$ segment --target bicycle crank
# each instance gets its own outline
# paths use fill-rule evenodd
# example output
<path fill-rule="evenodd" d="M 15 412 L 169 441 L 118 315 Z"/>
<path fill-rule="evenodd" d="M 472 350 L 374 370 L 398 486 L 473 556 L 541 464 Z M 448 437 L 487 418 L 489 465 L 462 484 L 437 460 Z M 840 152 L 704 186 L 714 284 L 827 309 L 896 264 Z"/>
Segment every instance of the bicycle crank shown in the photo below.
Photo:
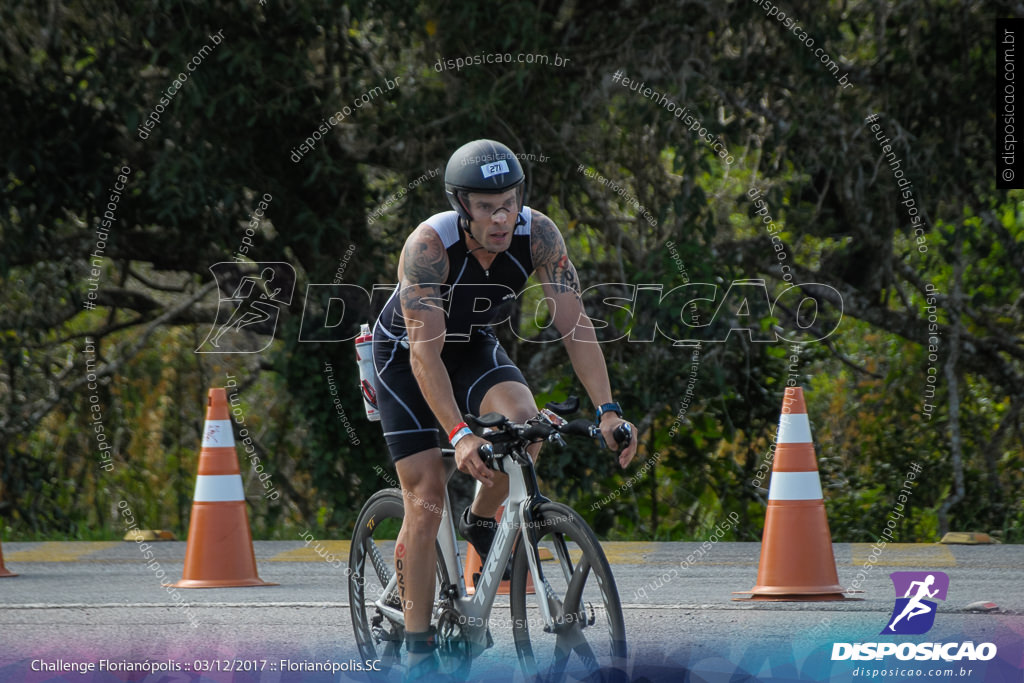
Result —
<path fill-rule="evenodd" d="M 474 658 L 478 656 L 485 650 L 494 646 L 494 640 L 488 627 L 485 632 L 485 641 L 481 642 L 473 638 L 474 633 L 463 628 L 463 617 L 452 608 L 445 608 L 439 616 L 437 630 L 439 638 L 439 653 L 454 658 Z"/>
<path fill-rule="evenodd" d="M 393 624 L 390 629 L 384 627 L 384 616 L 378 608 L 375 615 L 371 619 L 371 632 L 375 640 L 379 644 L 382 642 L 396 642 L 400 644 L 405 640 L 400 628 L 396 629 Z"/>

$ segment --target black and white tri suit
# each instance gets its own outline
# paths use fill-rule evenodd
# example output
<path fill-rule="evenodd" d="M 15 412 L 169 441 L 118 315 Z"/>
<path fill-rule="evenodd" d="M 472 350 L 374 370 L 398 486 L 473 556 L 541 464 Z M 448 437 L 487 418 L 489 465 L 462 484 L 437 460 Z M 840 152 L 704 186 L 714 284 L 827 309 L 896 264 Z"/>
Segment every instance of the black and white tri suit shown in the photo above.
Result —
<path fill-rule="evenodd" d="M 450 377 L 456 402 L 461 412 L 479 414 L 480 404 L 488 389 L 505 380 L 528 384 L 498 341 L 491 326 L 507 319 L 511 308 L 533 270 L 531 247 L 532 212 L 524 206 L 516 222 L 509 249 L 499 253 L 486 271 L 469 252 L 457 213 L 453 210 L 437 214 L 424 221 L 441 238 L 449 259 L 448 278 L 442 285 L 440 305 L 445 309 L 446 335 L 441 357 Z M 440 445 L 439 425 L 420 389 L 411 367 L 407 330 L 401 308 L 399 291 L 397 287 L 374 324 L 373 333 L 373 356 L 377 377 L 377 394 L 382 426 L 393 461 Z"/>

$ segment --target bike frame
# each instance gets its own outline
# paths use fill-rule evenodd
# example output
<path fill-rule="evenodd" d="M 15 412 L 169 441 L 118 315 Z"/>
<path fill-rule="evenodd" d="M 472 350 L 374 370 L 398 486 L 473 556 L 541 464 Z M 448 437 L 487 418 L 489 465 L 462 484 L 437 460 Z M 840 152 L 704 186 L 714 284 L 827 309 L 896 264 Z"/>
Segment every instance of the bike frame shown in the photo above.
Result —
<path fill-rule="evenodd" d="M 462 631 L 471 640 L 481 643 L 485 640 L 490 612 L 494 603 L 501 577 L 513 551 L 518 536 L 525 545 L 530 573 L 532 577 L 546 629 L 555 629 L 556 625 L 547 596 L 553 593 L 543 574 L 535 544 L 530 537 L 533 526 L 532 511 L 537 504 L 549 500 L 540 494 L 532 459 L 524 451 L 520 453 L 494 454 L 494 469 L 507 473 L 509 478 L 509 494 L 502 519 L 498 526 L 491 551 L 476 584 L 476 590 L 473 596 L 466 595 L 465 578 L 452 515 L 450 498 L 446 489 L 444 506 L 437 538 L 441 555 L 449 577 L 457 577 L 457 595 L 453 601 Z M 388 619 L 404 625 L 404 613 L 385 603 L 386 599 L 394 594 L 397 588 L 397 573 L 395 573 L 374 604 Z M 443 449 L 442 453 L 447 482 L 456 470 L 453 449 Z M 569 553 L 564 543 L 556 543 L 556 550 L 568 582 Z M 439 616 L 435 608 L 434 619 Z"/>

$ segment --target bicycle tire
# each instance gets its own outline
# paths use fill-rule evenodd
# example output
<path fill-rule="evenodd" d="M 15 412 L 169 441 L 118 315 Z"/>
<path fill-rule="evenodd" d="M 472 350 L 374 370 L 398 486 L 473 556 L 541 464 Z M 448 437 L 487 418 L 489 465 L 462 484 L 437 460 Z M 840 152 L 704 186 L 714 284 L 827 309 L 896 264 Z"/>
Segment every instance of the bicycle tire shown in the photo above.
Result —
<path fill-rule="evenodd" d="M 531 619 L 527 607 L 526 581 L 529 573 L 527 544 L 518 543 L 513 563 L 510 597 L 513 636 L 520 667 L 527 680 L 560 683 L 564 681 L 584 681 L 608 683 L 626 681 L 627 650 L 624 620 L 618 591 L 607 559 L 596 536 L 584 520 L 571 508 L 560 503 L 545 502 L 536 509 L 533 522 L 538 545 L 549 547 L 556 564 L 544 563 L 542 571 L 553 593 L 547 597 L 553 615 L 562 619 L 557 633 L 544 632 L 539 608 Z M 536 588 L 536 599 L 544 599 L 547 591 Z M 594 602 L 599 602 L 602 614 L 597 613 Z"/>
<path fill-rule="evenodd" d="M 404 517 L 403 495 L 400 489 L 391 488 L 379 491 L 371 496 L 361 510 L 354 528 L 349 558 L 348 589 L 353 632 L 360 655 L 364 660 L 382 660 L 378 678 L 386 678 L 394 667 L 402 668 L 402 652 L 405 634 L 404 627 L 388 619 L 374 604 L 394 573 L 393 539 L 380 539 L 386 546 L 382 553 L 373 534 L 384 529 L 388 534 L 399 527 Z M 438 546 L 435 588 L 451 583 Z M 449 674 L 462 678 L 467 677 L 471 663 L 467 657 L 448 670 Z M 401 605 L 395 597 L 395 606 Z M 368 584 L 373 590 L 367 591 Z"/>

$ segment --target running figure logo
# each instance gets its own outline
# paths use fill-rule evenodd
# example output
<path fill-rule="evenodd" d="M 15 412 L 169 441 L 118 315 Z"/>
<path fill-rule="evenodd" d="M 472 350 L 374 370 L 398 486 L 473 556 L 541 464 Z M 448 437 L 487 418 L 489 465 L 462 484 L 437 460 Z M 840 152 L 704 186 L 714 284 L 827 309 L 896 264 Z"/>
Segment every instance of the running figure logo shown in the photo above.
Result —
<path fill-rule="evenodd" d="M 949 576 L 942 572 L 931 571 L 929 572 L 894 572 L 890 574 L 896 594 L 895 605 L 888 624 L 881 634 L 892 634 L 915 635 L 925 633 L 932 628 L 935 619 L 937 603 L 928 598 L 933 598 L 945 601 L 949 585 Z"/>
<path fill-rule="evenodd" d="M 290 306 L 295 284 L 295 273 L 291 265 L 283 262 L 252 263 L 256 270 L 242 274 L 237 262 L 219 262 L 210 268 L 222 292 L 231 292 L 230 296 L 219 300 L 216 321 L 201 344 L 196 349 L 196 353 L 256 353 L 262 351 L 272 343 L 277 324 L 281 306 Z"/>

